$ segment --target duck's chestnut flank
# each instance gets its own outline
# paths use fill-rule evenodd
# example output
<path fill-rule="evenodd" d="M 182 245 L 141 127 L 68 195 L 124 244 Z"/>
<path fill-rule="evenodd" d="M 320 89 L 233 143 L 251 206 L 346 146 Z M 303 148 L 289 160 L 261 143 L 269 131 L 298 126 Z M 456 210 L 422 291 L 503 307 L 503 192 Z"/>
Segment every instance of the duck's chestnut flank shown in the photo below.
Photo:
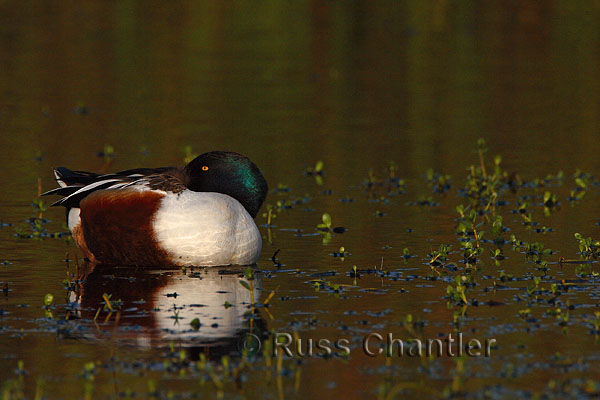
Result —
<path fill-rule="evenodd" d="M 152 226 L 152 222 L 156 213 L 160 206 L 161 200 L 165 195 L 154 191 L 141 191 L 132 189 L 126 190 L 106 190 L 94 192 L 81 201 L 81 223 L 86 245 L 95 258 L 109 264 L 144 265 L 168 265 L 172 263 L 166 252 L 162 250 L 156 240 Z"/>
<path fill-rule="evenodd" d="M 74 240 L 77 245 L 81 250 L 85 258 L 95 263 L 98 261 L 93 254 L 89 249 L 86 242 L 82 226 L 80 222 L 71 228 L 71 233 Z"/>
<path fill-rule="evenodd" d="M 87 258 L 101 263 L 146 266 L 176 265 L 180 266 L 203 265 L 254 264 L 257 260 L 261 249 L 261 235 L 253 220 L 265 199 L 268 189 L 267 183 L 258 167 L 248 158 L 238 153 L 221 151 L 214 151 L 200 155 L 184 167 L 139 168 L 104 175 L 58 167 L 54 172 L 60 187 L 46 193 L 64 196 L 52 205 L 61 205 L 67 208 L 67 222 L 75 240 Z"/>

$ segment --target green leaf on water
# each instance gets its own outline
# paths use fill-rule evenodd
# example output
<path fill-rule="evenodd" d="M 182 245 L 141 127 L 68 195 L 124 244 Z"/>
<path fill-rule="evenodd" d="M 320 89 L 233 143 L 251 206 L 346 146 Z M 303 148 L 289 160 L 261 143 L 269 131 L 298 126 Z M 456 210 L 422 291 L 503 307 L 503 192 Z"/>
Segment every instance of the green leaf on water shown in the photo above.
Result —
<path fill-rule="evenodd" d="M 324 213 L 322 216 L 322 220 L 325 227 L 330 228 L 332 223 L 331 217 L 328 213 Z"/>
<path fill-rule="evenodd" d="M 53 301 L 53 295 L 49 293 L 45 295 L 44 299 L 44 303 L 46 307 L 48 307 L 52 305 Z"/>
<path fill-rule="evenodd" d="M 316 164 L 314 169 L 317 173 L 322 171 L 323 169 L 324 164 L 323 161 L 319 160 Z"/>

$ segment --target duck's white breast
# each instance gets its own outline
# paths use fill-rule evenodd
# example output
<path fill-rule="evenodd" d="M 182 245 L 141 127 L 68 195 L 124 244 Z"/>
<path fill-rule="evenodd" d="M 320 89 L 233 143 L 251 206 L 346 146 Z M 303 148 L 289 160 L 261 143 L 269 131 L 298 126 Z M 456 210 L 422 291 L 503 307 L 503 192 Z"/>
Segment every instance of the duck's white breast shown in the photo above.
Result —
<path fill-rule="evenodd" d="M 169 194 L 163 198 L 154 219 L 153 226 L 155 237 L 158 243 L 171 257 L 174 264 L 185 266 L 194 265 L 210 266 L 236 264 L 252 264 L 257 261 L 261 250 L 261 236 L 252 218 L 241 204 L 230 196 L 218 193 L 185 190 L 178 194 Z"/>

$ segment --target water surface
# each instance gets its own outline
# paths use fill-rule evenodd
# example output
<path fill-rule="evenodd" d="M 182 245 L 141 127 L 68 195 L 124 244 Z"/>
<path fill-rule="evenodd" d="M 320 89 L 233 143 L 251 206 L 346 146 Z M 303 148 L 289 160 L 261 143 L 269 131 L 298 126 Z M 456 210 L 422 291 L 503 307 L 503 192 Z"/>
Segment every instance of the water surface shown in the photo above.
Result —
<path fill-rule="evenodd" d="M 597 175 L 600 146 L 599 9 L 594 4 L 564 5 L 557 2 L 456 4 L 448 2 L 239 2 L 232 4 L 105 2 L 4 2 L 0 4 L 0 141 L 0 262 L 0 348 L 2 389 L 18 398 L 21 390 L 32 399 L 38 386 L 44 398 L 114 398 L 128 394 L 190 397 L 211 396 L 272 398 L 334 396 L 350 398 L 461 395 L 472 397 L 554 396 L 560 398 L 598 394 L 600 350 L 594 324 L 598 307 L 597 263 L 557 265 L 558 258 L 580 259 L 574 233 L 599 238 L 598 180 L 590 176 L 588 191 L 581 201 L 569 202 L 576 169 Z M 272 189 L 265 204 L 282 205 L 270 230 L 259 212 L 264 244 L 253 283 L 255 310 L 240 269 L 147 271 L 123 267 L 105 268 L 84 264 L 74 244 L 65 238 L 26 239 L 15 235 L 33 233 L 27 219 L 39 216 L 31 203 L 37 198 L 39 177 L 44 190 L 54 187 L 52 166 L 95 171 L 182 164 L 186 145 L 195 153 L 219 149 L 245 153 L 260 166 Z M 486 166 L 492 172 L 494 154 L 502 155 L 502 169 L 520 176 L 526 187 L 504 192 L 497 212 L 519 241 L 540 242 L 554 253 L 543 257 L 547 268 L 504 244 L 505 259 L 496 264 L 491 257 L 496 244 L 484 242 L 465 307 L 445 299 L 447 287 L 466 271 L 457 229 L 457 204 L 469 204 L 460 194 L 470 165 L 479 166 L 476 142 L 481 137 L 487 140 Z M 373 332 L 400 338 L 437 339 L 462 332 L 466 338 L 498 340 L 490 357 L 367 357 L 361 349 L 362 339 Z M 349 340 L 350 356 L 282 358 L 278 369 L 278 359 L 262 353 L 243 359 L 238 346 L 250 331 L 267 343 L 274 332 L 296 333 L 301 339 Z M 392 160 L 405 188 L 368 187 L 369 169 L 379 181 L 387 181 Z M 427 169 L 451 176 L 451 190 L 435 194 L 425 178 Z M 314 230 L 325 212 L 348 231 L 328 238 Z M 443 243 L 452 245 L 448 262 L 457 266 L 432 269 L 429 254 Z M 47 233 L 65 232 L 63 209 L 43 211 Z M 546 216 L 541 202 L 545 191 L 556 193 L 560 205 Z M 322 183 L 303 172 L 320 160 L 325 164 Z M 527 226 L 517 208 L 524 201 L 538 226 Z M 532 183 L 563 170 L 563 182 Z M 121 310 L 103 310 L 105 293 Z M 109 162 L 99 154 L 108 144 L 115 150 Z M 43 308 L 46 293 L 54 294 L 53 307 Z M 535 276 L 540 278 L 539 290 L 527 291 Z M 229 379 L 226 372 L 239 367 L 239 379 Z M 333 257 L 342 245 L 351 256 Z M 356 280 L 351 272 L 353 265 L 363 271 Z M 484 238 L 494 239 L 487 222 Z M 413 204 L 430 197 L 432 205 Z M 404 260 L 404 247 L 415 257 Z M 550 293 L 554 283 L 561 295 Z M 267 307 L 261 306 L 274 290 Z"/>

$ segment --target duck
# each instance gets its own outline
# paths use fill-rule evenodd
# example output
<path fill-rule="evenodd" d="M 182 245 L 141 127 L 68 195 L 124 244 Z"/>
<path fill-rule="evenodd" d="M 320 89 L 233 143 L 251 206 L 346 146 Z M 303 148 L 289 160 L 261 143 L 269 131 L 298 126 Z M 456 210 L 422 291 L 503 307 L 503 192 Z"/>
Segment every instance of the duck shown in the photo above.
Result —
<path fill-rule="evenodd" d="M 183 167 L 140 168 L 105 174 L 71 170 L 64 167 L 54 168 L 54 175 L 59 186 L 43 194 L 63 196 L 51 206 L 65 206 L 68 227 L 76 244 L 89 261 L 100 264 L 141 266 L 205 266 L 250 265 L 257 263 L 261 250 L 262 239 L 254 220 L 267 195 L 268 185 L 258 166 L 244 155 L 229 151 L 211 151 L 198 156 Z"/>

